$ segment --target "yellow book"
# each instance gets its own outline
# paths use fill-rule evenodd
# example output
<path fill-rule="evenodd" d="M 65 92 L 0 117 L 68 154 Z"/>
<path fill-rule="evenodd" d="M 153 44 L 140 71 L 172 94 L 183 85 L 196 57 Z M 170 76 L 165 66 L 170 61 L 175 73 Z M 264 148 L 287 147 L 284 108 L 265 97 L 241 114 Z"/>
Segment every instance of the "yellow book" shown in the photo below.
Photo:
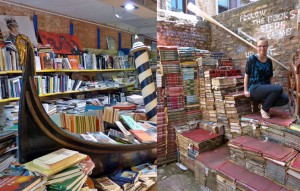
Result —
<path fill-rule="evenodd" d="M 76 156 L 76 158 L 68 159 L 66 163 L 62 165 L 57 167 L 57 168 L 50 169 L 46 169 L 33 163 L 33 161 L 29 162 L 25 164 L 24 165 L 26 169 L 33 172 L 37 172 L 44 175 L 48 177 L 49 176 L 56 174 L 61 171 L 78 163 L 87 158 L 87 155 L 79 153 L 73 156 Z"/>
<path fill-rule="evenodd" d="M 80 153 L 77 151 L 75 151 L 62 148 L 56 151 L 52 152 L 48 154 L 33 160 L 33 163 L 42 167 L 48 169 L 56 168 L 62 164 L 64 164 L 66 160 L 72 157 L 73 159 L 75 154 Z"/>

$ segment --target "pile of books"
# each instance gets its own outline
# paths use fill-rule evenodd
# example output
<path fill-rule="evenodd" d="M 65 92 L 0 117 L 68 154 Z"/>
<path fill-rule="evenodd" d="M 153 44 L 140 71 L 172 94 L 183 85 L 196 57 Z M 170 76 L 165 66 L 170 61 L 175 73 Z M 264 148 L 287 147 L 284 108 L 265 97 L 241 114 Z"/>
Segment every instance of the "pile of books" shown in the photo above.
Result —
<path fill-rule="evenodd" d="M 260 129 L 261 135 L 262 138 L 270 140 L 278 143 L 284 145 L 285 139 L 285 134 L 284 129 L 287 127 L 274 124 L 268 123 L 267 122 L 263 124 Z"/>
<path fill-rule="evenodd" d="M 233 93 L 225 95 L 225 107 L 226 115 L 229 120 L 230 132 L 233 135 L 226 136 L 230 139 L 240 136 L 242 134 L 242 130 L 239 119 L 242 115 L 252 113 L 251 98 L 245 97 L 244 93 L 242 92 L 235 92 L 237 93 Z"/>
<path fill-rule="evenodd" d="M 245 167 L 250 171 L 255 173 L 269 178 L 274 180 L 281 184 L 285 185 L 287 167 L 290 161 L 296 156 L 298 152 L 291 148 L 285 147 L 273 142 L 269 141 L 260 140 L 256 138 L 245 136 L 243 136 L 236 139 L 231 140 L 229 144 L 231 155 L 232 153 L 232 158 L 236 163 L 241 165 Z"/>
<path fill-rule="evenodd" d="M 196 158 L 195 163 L 195 178 L 196 182 L 201 183 L 199 184 L 205 186 L 213 190 L 217 190 L 217 180 L 216 175 L 217 177 L 216 169 L 222 164 L 226 161 L 230 159 L 230 155 L 229 148 L 226 144 L 222 146 L 217 148 L 211 151 L 204 152 L 199 154 Z"/>
<path fill-rule="evenodd" d="M 286 185 L 290 188 L 294 189 L 295 190 L 300 190 L 300 154 L 297 154 L 297 155 L 293 160 L 289 166 L 288 170 L 287 171 L 287 176 Z"/>
<path fill-rule="evenodd" d="M 207 110 L 206 109 L 206 104 L 205 89 L 205 79 L 203 78 L 199 78 L 199 96 L 200 108 L 204 111 L 202 112 L 203 116 L 202 114 L 204 120 L 209 120 L 209 116 L 207 115 L 205 115 Z"/>
<path fill-rule="evenodd" d="M 194 60 L 194 65 L 186 64 L 187 62 L 182 62 L 184 63 L 181 62 L 182 71 L 183 75 L 183 85 L 185 100 L 185 111 L 187 119 L 187 121 L 195 120 L 199 120 L 201 116 L 199 100 L 198 99 L 198 91 L 199 93 L 197 79 L 198 81 L 197 72 L 195 67 L 196 65 Z M 188 63 L 192 63 L 190 62 L 188 62 Z"/>
<path fill-rule="evenodd" d="M 111 174 L 111 175 L 95 179 L 95 187 L 98 189 L 106 191 L 112 191 L 110 190 L 118 191 L 127 190 L 125 191 L 145 190 L 149 189 L 152 185 L 154 185 L 157 180 L 157 169 L 155 165 L 152 165 L 148 163 L 146 163 L 136 166 L 135 166 L 130 169 L 125 169 L 117 170 Z"/>
<path fill-rule="evenodd" d="M 242 135 L 245 135 L 253 137 L 259 138 L 261 137 L 261 133 L 260 124 L 259 125 L 258 120 L 254 120 L 250 118 L 245 117 L 241 117 L 240 120 L 240 124 L 242 128 Z"/>
<path fill-rule="evenodd" d="M 224 125 L 221 123 L 217 123 L 209 121 L 200 121 L 199 125 L 198 126 L 198 127 L 209 131 L 216 134 L 223 135 L 225 133 L 224 130 Z"/>
<path fill-rule="evenodd" d="M 217 170 L 217 189 L 215 190 L 275 190 L 279 191 L 281 190 L 285 190 L 287 189 L 282 186 L 278 184 L 277 184 L 273 181 L 264 177 L 248 171 L 244 168 L 236 164 L 231 161 L 226 161 L 226 162 L 219 166 Z"/>
<path fill-rule="evenodd" d="M 87 175 L 91 174 L 92 170 L 95 166 L 95 165 L 87 155 L 79 153 L 80 152 L 71 150 L 63 148 L 58 150 L 35 159 L 32 161 L 24 164 L 25 168 L 30 171 L 31 174 L 38 176 L 44 176 L 43 181 L 39 183 L 36 187 L 45 189 L 46 185 L 48 190 L 76 190 L 80 189 L 87 179 Z"/>
<path fill-rule="evenodd" d="M 177 137 L 179 149 L 181 154 L 188 155 L 188 149 L 189 147 L 199 152 L 199 153 L 211 150 L 222 144 L 223 140 L 223 136 L 218 134 L 213 133 L 207 130 L 201 129 L 196 129 L 188 132 L 180 133 L 177 134 Z"/>
<path fill-rule="evenodd" d="M 178 49 L 178 47 L 176 46 L 158 46 L 157 48 L 159 51 L 159 56 L 161 61 L 166 61 L 179 60 Z"/>

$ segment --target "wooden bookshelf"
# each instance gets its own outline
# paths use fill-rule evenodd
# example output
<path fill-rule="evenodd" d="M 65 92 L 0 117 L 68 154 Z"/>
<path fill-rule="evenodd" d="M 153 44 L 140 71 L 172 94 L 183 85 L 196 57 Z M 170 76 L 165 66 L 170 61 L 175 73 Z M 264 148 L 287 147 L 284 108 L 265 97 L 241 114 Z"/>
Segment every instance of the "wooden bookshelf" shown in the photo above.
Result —
<path fill-rule="evenodd" d="M 117 90 L 121 88 L 126 88 L 135 86 L 133 85 L 135 84 L 131 84 L 127 85 L 119 87 L 102 88 L 95 88 L 86 90 L 70 91 L 62 92 L 50 93 L 44 94 L 40 94 L 39 97 L 48 97 L 58 95 L 73 94 L 86 92 L 99 91 L 100 91 Z M 15 98 L 1 99 L 0 98 L 0 103 L 2 103 L 14 101 L 17 101 L 21 98 L 17 97 L 13 97 Z"/>
<path fill-rule="evenodd" d="M 68 70 L 64 69 L 60 70 L 39 70 L 35 72 L 37 73 L 53 73 L 57 72 L 72 73 L 76 73 L 93 72 L 117 72 L 128 71 L 132 71 L 137 70 L 134 68 L 130 68 L 126 69 L 111 69 L 95 70 L 83 70 L 85 69 L 79 70 Z M 11 71 L 0 71 L 0 75 L 11 74 L 20 74 L 23 72 L 20 70 L 13 70 Z"/>

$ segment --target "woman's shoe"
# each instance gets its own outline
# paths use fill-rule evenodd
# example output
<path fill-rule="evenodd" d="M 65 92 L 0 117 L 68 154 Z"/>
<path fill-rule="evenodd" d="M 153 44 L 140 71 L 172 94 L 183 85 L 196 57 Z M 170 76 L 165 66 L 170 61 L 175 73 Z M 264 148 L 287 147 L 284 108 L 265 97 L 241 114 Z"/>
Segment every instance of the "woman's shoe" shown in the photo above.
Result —
<path fill-rule="evenodd" d="M 262 109 L 260 109 L 261 114 L 262 118 L 269 119 L 271 118 L 269 113 L 266 112 Z"/>

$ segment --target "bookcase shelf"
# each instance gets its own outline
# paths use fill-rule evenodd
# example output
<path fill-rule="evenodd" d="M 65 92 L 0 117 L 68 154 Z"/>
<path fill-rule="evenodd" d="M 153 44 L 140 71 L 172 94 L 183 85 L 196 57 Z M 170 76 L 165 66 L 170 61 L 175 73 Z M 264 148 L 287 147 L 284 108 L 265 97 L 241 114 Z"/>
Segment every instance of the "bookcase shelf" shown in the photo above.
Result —
<path fill-rule="evenodd" d="M 39 97 L 48 97 L 57 95 L 61 95 L 77 93 L 89 92 L 96 91 L 102 91 L 113 90 L 117 90 L 123 88 L 133 87 L 134 85 L 135 84 L 131 84 L 127 85 L 119 87 L 103 88 L 96 88 L 85 90 L 72 91 L 60 92 L 54 93 L 40 94 Z M 18 101 L 20 98 L 18 97 L 14 97 L 16 98 L 0 99 L 0 103 L 2 103 L 14 101 Z"/>
<path fill-rule="evenodd" d="M 95 70 L 83 70 L 85 69 L 79 70 L 69 70 L 65 69 L 59 70 L 39 70 L 35 72 L 39 73 L 52 73 L 59 72 L 72 73 L 76 73 L 93 72 L 117 72 L 128 71 L 132 71 L 137 70 L 134 68 L 130 68 L 126 69 L 111 69 Z M 14 70 L 12 71 L 0 71 L 0 75 L 11 74 L 20 74 L 23 72 L 20 70 Z"/>

